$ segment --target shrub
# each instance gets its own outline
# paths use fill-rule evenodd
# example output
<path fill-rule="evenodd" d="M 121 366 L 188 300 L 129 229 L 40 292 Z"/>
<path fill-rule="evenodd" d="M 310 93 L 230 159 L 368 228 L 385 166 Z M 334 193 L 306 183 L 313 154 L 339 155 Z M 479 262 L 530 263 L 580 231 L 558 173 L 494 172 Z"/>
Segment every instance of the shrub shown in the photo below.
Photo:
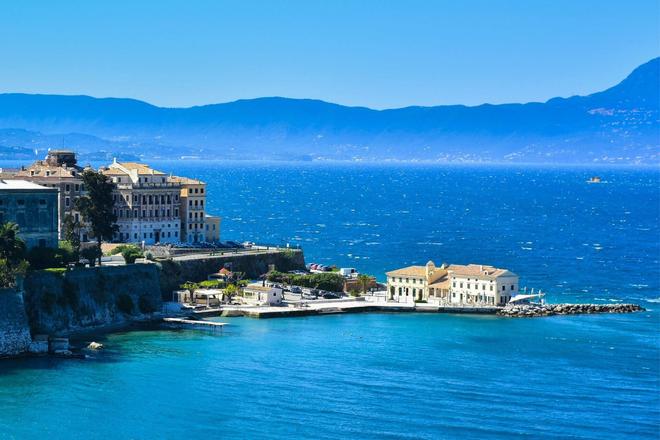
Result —
<path fill-rule="evenodd" d="M 196 289 L 198 289 L 200 284 L 189 281 L 186 281 L 186 282 L 180 285 L 179 287 L 182 289 L 187 290 L 191 293 Z"/>
<path fill-rule="evenodd" d="M 143 258 L 143 253 L 138 247 L 134 246 L 128 247 L 128 246 L 122 250 L 121 254 L 127 264 L 133 264 L 137 258 Z"/>
<path fill-rule="evenodd" d="M 83 248 L 80 253 L 82 258 L 88 260 L 91 265 L 94 265 L 96 260 L 102 256 L 102 252 L 98 246 L 92 246 Z"/>
<path fill-rule="evenodd" d="M 73 252 L 65 248 L 60 248 L 56 249 L 48 247 L 36 247 L 29 250 L 27 258 L 31 268 L 35 270 L 39 270 L 49 268 L 58 268 L 63 267 L 68 263 L 74 261 Z"/>
<path fill-rule="evenodd" d="M 224 281 L 218 280 L 207 280 L 196 284 L 200 288 L 204 288 L 215 289 L 224 288 L 226 283 Z"/>
<path fill-rule="evenodd" d="M 116 304 L 117 308 L 124 314 L 133 314 L 134 304 L 132 298 L 127 294 L 121 294 L 117 297 Z"/>
<path fill-rule="evenodd" d="M 316 288 L 324 290 L 335 291 L 341 291 L 343 288 L 343 277 L 336 273 L 327 272 L 325 273 L 316 273 L 300 275 L 294 274 L 286 274 L 276 271 L 268 273 L 268 280 L 272 282 L 283 282 L 304 287 Z"/>

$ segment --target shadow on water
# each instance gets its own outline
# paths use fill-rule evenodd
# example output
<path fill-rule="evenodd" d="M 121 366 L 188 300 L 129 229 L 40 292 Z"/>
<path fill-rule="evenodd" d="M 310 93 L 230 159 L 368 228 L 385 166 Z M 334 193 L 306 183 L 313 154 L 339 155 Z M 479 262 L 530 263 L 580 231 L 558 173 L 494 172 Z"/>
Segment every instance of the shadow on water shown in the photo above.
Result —
<path fill-rule="evenodd" d="M 158 346 L 149 350 L 163 354 L 170 354 L 178 351 L 163 344 L 173 337 L 193 340 L 211 336 L 215 337 L 230 336 L 232 331 L 215 332 L 201 329 L 188 329 L 174 328 L 160 323 L 137 323 L 121 329 L 95 329 L 76 332 L 69 337 L 71 350 L 74 354 L 84 354 L 85 358 L 73 357 L 62 357 L 51 355 L 26 355 L 13 358 L 0 358 L 0 376 L 15 373 L 24 373 L 30 370 L 62 370 L 75 365 L 111 364 L 123 362 L 134 353 L 131 345 L 124 342 L 137 340 L 149 344 L 154 342 Z M 102 349 L 94 350 L 85 348 L 92 342 L 96 342 L 103 345 Z"/>

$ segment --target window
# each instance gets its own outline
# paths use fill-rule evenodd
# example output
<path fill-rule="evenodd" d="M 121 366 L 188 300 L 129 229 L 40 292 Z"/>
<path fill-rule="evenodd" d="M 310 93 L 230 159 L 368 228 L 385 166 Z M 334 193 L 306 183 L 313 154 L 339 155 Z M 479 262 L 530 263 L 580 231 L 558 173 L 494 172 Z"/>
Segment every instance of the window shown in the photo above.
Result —
<path fill-rule="evenodd" d="M 192 220 L 193 216 L 192 212 L 189 212 L 189 219 Z"/>
<path fill-rule="evenodd" d="M 463 288 L 463 284 L 462 281 L 460 284 L 460 288 Z"/>
<path fill-rule="evenodd" d="M 192 207 L 192 202 L 193 204 L 192 200 L 189 200 L 189 207 Z"/>
<path fill-rule="evenodd" d="M 507 286 L 502 286 L 502 291 L 505 291 L 506 287 Z"/>
<path fill-rule="evenodd" d="M 76 193 L 77 191 L 78 193 L 80 186 L 79 184 L 75 184 L 74 186 Z"/>
<path fill-rule="evenodd" d="M 145 218 L 146 216 L 146 210 L 142 210 L 142 218 Z"/>
<path fill-rule="evenodd" d="M 68 207 L 70 206 L 70 199 L 71 198 L 67 197 L 65 199 L 65 206 Z"/>
<path fill-rule="evenodd" d="M 189 188 L 188 190 L 188 194 L 192 194 L 192 188 Z"/>
<path fill-rule="evenodd" d="M 511 285 L 510 287 L 510 291 L 511 289 L 513 292 L 514 288 L 514 285 Z"/>
<path fill-rule="evenodd" d="M 198 192 L 198 188 L 195 188 L 194 191 L 195 194 L 199 193 Z"/>
<path fill-rule="evenodd" d="M 138 238 L 138 234 L 136 233 L 134 233 L 134 239 L 137 239 Z"/>
<path fill-rule="evenodd" d="M 201 188 L 200 190 L 200 194 L 201 192 L 203 195 L 204 191 L 204 188 Z"/>
<path fill-rule="evenodd" d="M 175 217 L 178 217 L 179 216 L 179 212 L 178 208 L 176 209 L 175 210 Z"/>
<path fill-rule="evenodd" d="M 44 199 L 40 199 L 39 201 L 39 205 L 46 205 L 46 200 Z"/>
<path fill-rule="evenodd" d="M 174 234 L 175 237 L 178 237 L 178 231 L 175 231 Z"/>
<path fill-rule="evenodd" d="M 470 289 L 471 287 L 470 283 L 467 284 L 467 289 Z"/>
<path fill-rule="evenodd" d="M 25 200 L 21 199 L 20 199 L 18 200 L 17 201 L 17 205 L 21 206 L 25 205 Z"/>

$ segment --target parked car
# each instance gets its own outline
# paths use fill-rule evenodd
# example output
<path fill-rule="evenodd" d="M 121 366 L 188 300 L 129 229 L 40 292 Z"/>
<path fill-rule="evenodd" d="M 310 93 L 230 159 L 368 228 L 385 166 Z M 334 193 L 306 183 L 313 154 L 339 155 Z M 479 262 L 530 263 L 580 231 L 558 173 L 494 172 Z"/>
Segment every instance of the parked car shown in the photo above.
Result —
<path fill-rule="evenodd" d="M 290 288 L 290 292 L 296 294 L 300 294 L 302 293 L 302 289 L 300 287 L 296 286 L 291 286 Z"/>
<path fill-rule="evenodd" d="M 326 292 L 326 293 L 322 295 L 324 299 L 338 299 L 341 297 L 337 294 L 332 292 Z"/>

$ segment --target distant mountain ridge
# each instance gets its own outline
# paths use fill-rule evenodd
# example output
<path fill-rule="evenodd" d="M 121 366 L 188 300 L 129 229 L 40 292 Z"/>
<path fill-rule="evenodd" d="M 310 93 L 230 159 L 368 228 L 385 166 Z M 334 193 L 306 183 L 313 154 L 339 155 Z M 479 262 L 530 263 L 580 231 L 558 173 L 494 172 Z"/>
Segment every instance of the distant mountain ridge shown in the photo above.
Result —
<path fill-rule="evenodd" d="M 543 103 L 484 105 L 470 107 L 458 105 L 375 110 L 363 107 L 349 107 L 317 100 L 278 98 L 261 98 L 186 108 L 161 108 L 138 100 L 79 96 L 12 94 L 0 94 L 0 148 L 33 148 L 37 138 L 61 137 L 60 148 L 74 139 L 77 149 L 89 154 L 99 151 L 147 158 L 189 156 L 211 159 L 366 160 L 535 162 L 564 163 L 607 162 L 660 164 L 660 58 L 656 58 L 638 67 L 620 83 L 604 91 L 585 96 L 551 99 Z M 3 133 L 17 129 L 34 133 L 8 139 Z"/>

